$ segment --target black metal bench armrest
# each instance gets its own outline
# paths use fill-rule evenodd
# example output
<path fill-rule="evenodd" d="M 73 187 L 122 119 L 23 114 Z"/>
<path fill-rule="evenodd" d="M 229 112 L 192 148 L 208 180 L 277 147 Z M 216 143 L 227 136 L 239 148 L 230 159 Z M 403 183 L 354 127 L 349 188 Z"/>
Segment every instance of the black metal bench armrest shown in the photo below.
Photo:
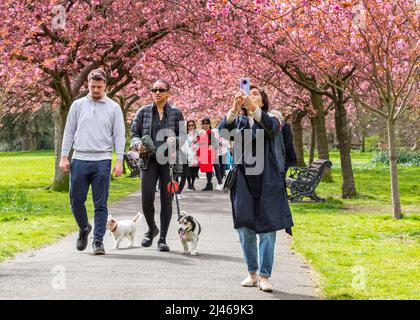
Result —
<path fill-rule="evenodd" d="M 307 178 L 308 174 L 308 168 L 304 167 L 292 167 L 288 170 L 290 170 L 289 177 L 290 178 L 297 180 L 301 180 Z"/>

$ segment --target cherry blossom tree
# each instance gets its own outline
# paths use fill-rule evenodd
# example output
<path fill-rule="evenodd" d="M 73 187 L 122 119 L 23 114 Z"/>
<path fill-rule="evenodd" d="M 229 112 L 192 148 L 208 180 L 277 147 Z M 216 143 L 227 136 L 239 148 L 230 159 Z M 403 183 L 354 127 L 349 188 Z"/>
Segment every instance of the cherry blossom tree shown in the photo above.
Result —
<path fill-rule="evenodd" d="M 319 158 L 329 159 L 328 132 L 334 127 L 339 147 L 343 180 L 342 193 L 344 198 L 354 197 L 356 193 L 350 154 L 351 142 L 349 115 L 362 107 L 381 117 L 387 122 L 394 217 L 401 217 L 397 177 L 395 133 L 397 122 L 410 109 L 418 110 L 419 86 L 418 10 L 414 1 L 372 0 L 353 1 L 295 0 L 275 0 L 141 1 L 119 0 L 17 1 L 5 0 L 0 3 L 0 19 L 5 22 L 0 26 L 0 109 L 14 112 L 27 108 L 38 108 L 46 102 L 55 107 L 56 155 L 58 160 L 67 112 L 74 100 L 87 94 L 86 79 L 89 72 L 100 66 L 109 73 L 108 95 L 118 101 L 128 121 L 139 107 L 151 101 L 149 87 L 158 78 L 166 79 L 172 83 L 172 102 L 184 112 L 187 118 L 196 120 L 203 116 L 209 116 L 217 122 L 230 107 L 233 92 L 238 89 L 240 77 L 252 77 L 254 83 L 264 87 L 269 94 L 273 107 L 280 110 L 291 120 L 300 164 L 303 165 L 302 122 L 305 118 L 311 119 L 312 139 L 316 144 Z M 56 190 L 67 185 L 57 165 L 54 182 Z M 325 178 L 332 179 L 329 171 Z"/>
<path fill-rule="evenodd" d="M 419 49 L 418 45 L 419 31 L 418 8 L 414 1 L 393 1 L 389 0 L 379 1 L 365 0 L 367 1 L 332 1 L 324 4 L 324 10 L 333 14 L 324 15 L 324 19 L 310 20 L 317 23 L 317 39 L 327 39 L 330 45 L 323 47 L 328 50 L 328 55 L 318 55 L 316 59 L 312 59 L 312 65 L 322 73 L 333 91 L 345 93 L 358 104 L 383 118 L 386 122 L 388 137 L 393 215 L 397 219 L 401 218 L 401 206 L 398 185 L 396 146 L 396 122 L 408 109 L 418 107 L 419 95 Z M 328 61 L 335 61 L 342 72 L 337 74 L 331 73 Z M 352 77 L 343 82 L 342 75 L 352 71 Z M 340 125 L 336 121 L 336 129 Z"/>
<path fill-rule="evenodd" d="M 155 47 L 166 37 L 177 34 L 194 34 L 200 23 L 200 19 L 206 19 L 207 13 L 206 5 L 201 1 L 178 2 L 174 1 L 164 1 L 142 2 L 125 0 L 79 1 L 39 1 L 35 2 L 27 0 L 15 1 L 6 0 L 0 3 L 0 18 L 4 23 L 1 30 L 2 38 L 1 45 L 3 52 L 2 56 L 11 61 L 19 61 L 14 66 L 21 70 L 27 70 L 21 80 L 22 84 L 15 87 L 25 88 L 29 83 L 36 83 L 39 96 L 56 98 L 55 102 L 56 110 L 55 117 L 56 135 L 55 133 L 56 165 L 55 176 L 53 185 L 55 189 L 65 189 L 68 183 L 58 167 L 58 160 L 60 156 L 61 142 L 68 111 L 73 101 L 87 93 L 86 86 L 87 75 L 95 68 L 103 67 L 111 76 L 108 87 L 112 97 L 134 79 L 131 73 L 138 59 L 148 55 L 153 56 Z M 172 50 L 177 50 L 176 42 L 172 41 Z M 20 95 L 25 95 L 29 91 L 22 91 Z"/>
<path fill-rule="evenodd" d="M 391 189 L 393 214 L 396 219 L 401 218 L 401 207 L 398 183 L 396 131 L 396 121 L 409 109 L 419 108 L 419 47 L 419 30 L 418 8 L 414 1 L 361 1 L 362 11 L 365 15 L 364 24 L 352 29 L 352 36 L 355 40 L 351 48 L 345 46 L 346 52 L 353 52 L 348 58 L 357 68 L 358 84 L 350 88 L 351 96 L 362 106 L 386 120 L 390 163 Z"/>

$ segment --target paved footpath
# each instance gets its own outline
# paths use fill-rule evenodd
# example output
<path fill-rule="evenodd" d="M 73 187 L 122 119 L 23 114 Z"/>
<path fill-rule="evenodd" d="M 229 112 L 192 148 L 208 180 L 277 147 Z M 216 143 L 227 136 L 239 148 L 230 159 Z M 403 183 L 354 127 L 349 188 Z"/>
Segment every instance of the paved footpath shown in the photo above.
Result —
<path fill-rule="evenodd" d="M 140 242 L 146 229 L 145 219 L 138 223 L 137 234 L 134 247 L 128 249 L 126 241 L 122 241 L 122 249 L 112 250 L 113 240 L 107 231 L 104 241 L 107 254 L 103 256 L 92 256 L 91 239 L 85 252 L 78 252 L 75 248 L 77 233 L 71 234 L 53 245 L 20 254 L 14 258 L 0 265 L 0 299 L 169 299 L 184 300 L 197 299 L 246 300 L 269 299 L 318 299 L 310 268 L 306 266 L 300 256 L 290 251 L 291 238 L 283 231 L 278 231 L 275 259 L 275 266 L 271 280 L 275 290 L 271 293 L 265 293 L 255 288 L 242 288 L 239 284 L 246 275 L 246 270 L 238 237 L 233 228 L 230 202 L 227 194 L 218 191 L 206 192 L 184 191 L 185 198 L 180 201 L 181 210 L 185 210 L 196 217 L 202 225 L 202 232 L 198 246 L 199 256 L 184 256 L 180 254 L 180 245 L 177 235 L 176 210 L 175 203 L 167 241 L 172 252 L 158 252 L 155 240 L 151 248 L 141 248 Z M 109 207 L 109 212 L 120 219 L 132 218 L 140 208 L 140 192 L 138 191 Z M 155 202 L 156 208 L 156 218 L 159 219 L 159 198 L 157 193 Z M 205 180 L 203 176 L 196 183 L 197 190 L 201 190 Z"/>

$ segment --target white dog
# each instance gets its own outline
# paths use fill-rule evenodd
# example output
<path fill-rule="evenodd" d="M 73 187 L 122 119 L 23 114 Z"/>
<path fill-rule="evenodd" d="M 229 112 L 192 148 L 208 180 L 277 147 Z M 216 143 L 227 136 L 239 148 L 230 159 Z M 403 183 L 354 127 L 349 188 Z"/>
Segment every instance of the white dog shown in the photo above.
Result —
<path fill-rule="evenodd" d="M 187 254 L 188 248 L 188 243 L 191 243 L 190 249 L 191 255 L 197 255 L 197 244 L 199 239 L 199 235 L 201 232 L 201 226 L 197 220 L 193 216 L 189 215 L 183 210 L 178 220 L 179 224 L 178 232 L 182 247 L 181 254 Z"/>
<path fill-rule="evenodd" d="M 118 221 L 111 215 L 109 215 L 106 227 L 111 233 L 113 237 L 115 245 L 113 249 L 118 249 L 121 242 L 124 238 L 127 238 L 129 242 L 129 247 L 133 245 L 133 243 L 136 231 L 136 221 L 142 216 L 139 211 L 136 216 L 131 220 L 126 220 Z"/>

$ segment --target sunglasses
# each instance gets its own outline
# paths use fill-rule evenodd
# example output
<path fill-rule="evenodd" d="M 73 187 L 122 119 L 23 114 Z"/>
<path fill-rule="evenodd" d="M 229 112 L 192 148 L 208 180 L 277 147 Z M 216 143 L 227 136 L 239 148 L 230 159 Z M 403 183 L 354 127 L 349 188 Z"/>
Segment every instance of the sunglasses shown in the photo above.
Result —
<path fill-rule="evenodd" d="M 190 125 L 187 126 L 189 127 L 194 127 L 194 124 L 190 124 Z"/>
<path fill-rule="evenodd" d="M 152 91 L 151 92 L 155 93 L 158 92 L 163 93 L 168 91 L 168 89 L 160 88 L 154 88 L 150 90 Z"/>

